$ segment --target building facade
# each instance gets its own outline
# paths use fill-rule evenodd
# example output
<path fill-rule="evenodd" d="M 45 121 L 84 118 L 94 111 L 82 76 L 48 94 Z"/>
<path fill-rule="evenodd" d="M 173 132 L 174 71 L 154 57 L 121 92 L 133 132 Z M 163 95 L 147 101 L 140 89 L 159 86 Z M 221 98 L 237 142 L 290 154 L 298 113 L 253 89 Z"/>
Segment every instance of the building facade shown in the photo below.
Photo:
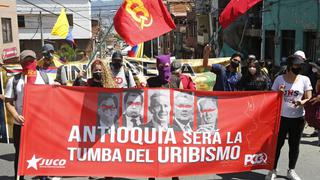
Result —
<path fill-rule="evenodd" d="M 16 6 L 16 1 L 0 0 L 0 18 L 1 22 L 0 27 L 1 27 L 0 36 L 0 45 L 1 61 L 5 62 L 15 61 L 18 59 L 20 50 L 19 46 L 18 27 L 17 19 Z"/>
<path fill-rule="evenodd" d="M 18 21 L 19 31 L 20 45 L 21 49 L 31 49 L 37 52 L 41 51 L 41 33 L 45 43 L 50 43 L 54 44 L 55 48 L 59 48 L 62 44 L 66 43 L 65 40 L 60 37 L 51 35 L 51 31 L 53 27 L 62 8 L 65 8 L 70 27 L 72 28 L 72 33 L 75 41 L 79 49 L 88 49 L 88 45 L 91 40 L 92 35 L 91 30 L 91 0 L 70 0 L 66 1 L 60 0 L 53 0 L 41 1 L 29 0 L 28 3 L 24 1 L 18 0 L 17 5 Z"/>
<path fill-rule="evenodd" d="M 303 50 L 309 60 L 314 61 L 320 58 L 320 0 L 305 1 L 297 0 L 264 0 L 263 22 L 265 37 L 264 47 L 265 59 L 274 59 L 276 64 L 280 64 L 280 59 L 292 54 L 297 50 Z"/>

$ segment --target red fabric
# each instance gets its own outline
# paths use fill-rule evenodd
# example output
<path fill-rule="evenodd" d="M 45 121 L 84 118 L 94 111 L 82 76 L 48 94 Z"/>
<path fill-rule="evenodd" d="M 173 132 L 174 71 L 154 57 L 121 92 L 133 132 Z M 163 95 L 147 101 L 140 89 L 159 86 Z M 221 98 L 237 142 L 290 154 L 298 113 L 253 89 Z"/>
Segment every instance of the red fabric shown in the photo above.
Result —
<path fill-rule="evenodd" d="M 37 69 L 36 71 L 37 64 L 35 60 L 33 61 L 29 61 L 22 63 L 23 73 L 26 77 L 27 75 L 27 83 L 30 84 L 34 84 L 36 80 L 37 74 Z"/>
<path fill-rule="evenodd" d="M 307 121 L 308 125 L 317 129 L 320 129 L 320 103 L 315 103 L 313 106 L 311 103 L 307 102 L 304 108 L 305 108 L 305 120 Z"/>
<path fill-rule="evenodd" d="M 125 117 L 121 112 L 126 112 L 123 105 L 127 89 L 117 89 L 82 87 L 70 87 L 64 86 L 54 87 L 47 85 L 26 85 L 24 95 L 23 114 L 26 120 L 22 129 L 19 162 L 19 175 L 77 176 L 120 177 L 168 177 L 248 171 L 255 169 L 272 169 L 274 164 L 276 143 L 279 126 L 282 93 L 278 92 L 218 92 L 155 88 L 146 88 L 140 89 L 144 95 L 143 122 L 148 122 L 148 102 L 155 92 L 168 92 L 167 97 L 172 107 L 169 114 L 175 115 L 174 111 L 180 109 L 180 113 L 184 113 L 182 108 L 191 108 L 188 106 L 176 106 L 177 97 L 175 93 L 192 92 L 193 97 L 188 98 L 191 104 L 194 115 L 193 127 L 194 131 L 199 130 L 203 120 L 198 114 L 198 98 L 209 97 L 216 100 L 215 109 L 209 108 L 199 110 L 203 112 L 217 110 L 217 125 L 219 138 L 213 136 L 214 132 L 206 133 L 210 140 L 221 140 L 214 143 L 208 143 L 208 137 L 203 137 L 200 132 L 188 135 L 189 138 L 185 138 L 183 132 L 174 130 L 171 135 L 164 133 L 162 135 L 155 132 L 154 136 L 144 134 L 139 135 L 137 131 L 131 131 L 127 130 L 127 134 L 120 132 L 114 135 L 115 141 L 111 141 L 111 134 L 102 134 L 98 130 L 93 132 L 92 128 L 98 129 L 98 113 L 102 112 L 100 104 L 105 97 L 111 95 L 117 95 L 120 110 L 117 111 L 120 130 L 125 130 L 123 122 Z M 196 153 L 193 149 L 199 150 L 208 148 L 215 149 L 212 153 L 215 159 L 210 161 L 204 159 L 211 156 L 205 152 L 197 155 L 202 157 L 192 162 L 190 158 L 195 157 L 191 153 Z M 127 155 L 129 151 L 140 152 L 131 162 Z M 131 137 L 142 137 L 142 144 L 137 144 Z M 117 148 L 120 152 L 121 160 L 113 159 Z M 172 161 L 161 162 L 159 156 L 168 157 Z M 218 149 L 230 150 L 228 153 L 217 154 Z M 145 139 L 158 139 L 152 143 L 146 143 Z M 175 143 L 164 141 L 168 138 L 175 139 Z M 81 150 L 79 157 L 72 149 Z M 169 148 L 171 152 L 164 152 L 164 148 Z M 90 153 L 84 153 L 85 149 L 91 149 Z M 235 141 L 237 133 L 241 140 Z M 169 122 L 171 127 L 175 126 L 173 121 Z M 118 138 L 129 141 L 120 142 Z M 163 96 L 163 102 L 169 102 Z M 108 151 L 112 158 L 108 159 Z M 213 101 L 208 101 L 211 107 Z M 176 154 L 180 150 L 181 156 Z M 177 162 L 179 159 L 186 162 Z M 234 155 L 237 158 L 231 159 Z M 161 154 L 159 148 L 163 150 Z M 169 116 L 171 120 L 173 116 Z"/>
<path fill-rule="evenodd" d="M 165 6 L 161 0 L 125 0 L 124 2 L 117 12 L 114 18 L 114 23 L 115 29 L 118 33 L 129 45 L 133 46 L 138 44 L 152 39 L 170 31 L 176 27 L 172 19 L 170 14 Z M 144 24 L 143 26 L 140 20 L 145 19 Z"/>
<path fill-rule="evenodd" d="M 196 87 L 190 76 L 189 76 L 182 74 L 181 73 L 180 77 L 183 87 L 183 89 L 187 89 L 194 90 L 196 89 Z"/>
<path fill-rule="evenodd" d="M 239 17 L 245 13 L 252 7 L 256 4 L 263 0 L 231 0 L 225 8 L 221 14 L 219 18 L 219 21 L 223 29 L 227 28 L 229 25 Z"/>

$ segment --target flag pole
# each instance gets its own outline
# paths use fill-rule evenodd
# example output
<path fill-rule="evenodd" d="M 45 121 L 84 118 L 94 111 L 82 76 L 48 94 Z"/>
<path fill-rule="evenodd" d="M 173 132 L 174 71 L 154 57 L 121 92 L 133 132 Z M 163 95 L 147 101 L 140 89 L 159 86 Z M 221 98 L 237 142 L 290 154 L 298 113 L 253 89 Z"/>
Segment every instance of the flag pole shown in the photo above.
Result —
<path fill-rule="evenodd" d="M 91 53 L 91 57 L 90 55 L 89 60 L 84 70 L 85 71 L 87 70 L 95 57 L 98 51 L 101 47 L 103 43 L 101 42 L 105 42 L 107 38 L 107 37 L 110 33 L 110 32 L 114 25 L 114 23 L 112 23 L 108 29 L 107 33 L 104 35 L 98 46 L 94 49 L 93 53 Z M 101 54 L 100 55 L 101 57 Z"/>

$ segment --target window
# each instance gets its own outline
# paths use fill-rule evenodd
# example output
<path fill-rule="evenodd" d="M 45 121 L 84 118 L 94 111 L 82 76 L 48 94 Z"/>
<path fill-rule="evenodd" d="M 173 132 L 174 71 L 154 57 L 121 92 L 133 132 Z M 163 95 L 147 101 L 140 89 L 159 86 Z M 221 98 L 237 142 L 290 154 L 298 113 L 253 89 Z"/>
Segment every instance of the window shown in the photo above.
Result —
<path fill-rule="evenodd" d="M 312 61 L 316 61 L 317 55 L 317 35 L 316 31 L 305 31 L 304 34 L 304 47 L 303 49 L 306 55 L 307 59 L 311 60 Z"/>
<path fill-rule="evenodd" d="M 2 28 L 3 39 L 3 43 L 8 43 L 13 42 L 12 33 L 11 19 L 9 18 L 1 18 Z"/>
<path fill-rule="evenodd" d="M 25 16 L 23 15 L 18 15 L 18 27 L 25 27 Z"/>
<path fill-rule="evenodd" d="M 67 14 L 67 18 L 69 23 L 69 26 L 73 26 L 73 14 Z"/>
<path fill-rule="evenodd" d="M 288 56 L 293 54 L 295 50 L 295 31 L 293 30 L 283 30 L 281 31 L 282 35 L 281 50 L 281 57 L 288 57 Z"/>

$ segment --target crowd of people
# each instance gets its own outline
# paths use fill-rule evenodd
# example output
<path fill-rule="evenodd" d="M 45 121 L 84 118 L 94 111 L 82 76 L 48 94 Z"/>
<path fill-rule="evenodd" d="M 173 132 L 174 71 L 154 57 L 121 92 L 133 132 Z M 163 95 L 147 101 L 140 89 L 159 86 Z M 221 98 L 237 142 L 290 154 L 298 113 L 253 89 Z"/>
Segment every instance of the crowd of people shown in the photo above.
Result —
<path fill-rule="evenodd" d="M 212 91 L 268 91 L 270 90 L 283 92 L 283 102 L 282 106 L 280 127 L 276 150 L 276 156 L 274 168 L 266 177 L 267 180 L 272 180 L 277 178 L 277 164 L 281 149 L 288 134 L 289 150 L 289 168 L 287 174 L 289 179 L 300 180 L 300 178 L 294 170 L 298 159 L 300 139 L 305 125 L 304 117 L 305 113 L 304 106 L 308 104 L 312 106 L 320 102 L 320 79 L 320 62 L 308 63 L 303 51 L 298 51 L 289 57 L 283 63 L 284 69 L 277 73 L 273 73 L 264 61 L 256 59 L 255 55 L 249 55 L 246 61 L 240 53 L 234 53 L 230 59 L 230 63 L 226 66 L 218 64 L 213 64 L 210 68 L 211 72 L 216 74 L 216 81 Z M 22 73 L 20 73 L 10 78 L 7 83 L 5 93 L 5 104 L 7 109 L 14 118 L 14 127 L 13 131 L 14 145 L 16 151 L 15 156 L 15 174 L 17 177 L 17 169 L 19 153 L 20 137 L 21 128 L 26 120 L 22 117 L 23 93 L 23 89 L 26 83 L 37 84 L 66 85 L 67 80 L 65 69 L 62 62 L 54 56 L 54 47 L 50 44 L 46 44 L 42 50 L 43 58 L 37 61 L 36 54 L 30 50 L 25 50 L 20 53 L 20 63 L 23 69 Z M 91 66 L 91 78 L 84 80 L 85 72 L 80 72 L 73 83 L 74 86 L 85 86 L 107 88 L 134 88 L 137 86 L 134 80 L 132 72 L 125 66 L 121 53 L 117 51 L 112 54 L 111 63 L 107 64 L 99 59 L 94 60 Z M 143 100 L 142 94 L 138 90 L 126 94 L 124 98 L 128 104 L 123 104 L 126 109 L 123 124 L 121 125 L 128 127 L 135 127 L 139 126 L 148 127 L 166 127 L 163 124 L 163 112 L 166 108 L 165 98 L 161 98 L 163 94 L 156 92 L 151 96 L 150 103 L 154 103 L 149 109 L 154 119 L 146 124 L 142 124 L 141 113 L 138 112 L 144 109 L 140 106 Z M 190 77 L 181 73 L 181 63 L 177 61 L 170 62 L 170 55 L 160 55 L 156 57 L 156 66 L 158 71 L 158 75 L 147 80 L 147 87 L 157 87 L 196 90 L 195 84 Z M 99 102 L 98 116 L 106 121 L 98 121 L 108 127 L 120 125 L 115 123 L 115 118 L 107 122 L 108 117 L 115 117 L 113 115 L 119 106 L 118 100 L 112 97 L 107 96 L 99 97 Z M 184 112 L 176 111 L 182 114 L 179 118 L 175 118 L 173 128 L 177 130 L 186 131 L 193 129 L 190 117 L 194 117 L 188 112 Z M 203 121 L 198 124 L 200 131 L 205 131 L 209 129 L 215 129 L 216 122 L 209 123 L 216 112 L 210 112 L 203 110 L 199 116 L 203 117 Z M 200 110 L 205 109 L 211 105 L 216 103 L 216 99 L 200 99 L 197 104 Z M 183 99 L 175 105 L 179 111 L 179 107 L 194 106 L 186 103 L 185 99 L 191 98 L 186 94 L 178 94 L 175 98 Z M 211 49 L 209 45 L 204 48 L 203 61 L 203 66 L 208 68 L 208 60 L 210 55 Z M 48 75 L 47 71 L 53 69 L 57 70 L 56 76 Z M 105 113 L 99 113 L 103 111 L 108 111 L 109 115 L 105 117 Z M 39 179 L 48 179 L 44 176 L 40 176 Z M 179 179 L 177 176 L 171 179 Z M 158 102 L 157 99 L 163 99 Z M 114 107 L 108 109 L 105 107 Z"/>

